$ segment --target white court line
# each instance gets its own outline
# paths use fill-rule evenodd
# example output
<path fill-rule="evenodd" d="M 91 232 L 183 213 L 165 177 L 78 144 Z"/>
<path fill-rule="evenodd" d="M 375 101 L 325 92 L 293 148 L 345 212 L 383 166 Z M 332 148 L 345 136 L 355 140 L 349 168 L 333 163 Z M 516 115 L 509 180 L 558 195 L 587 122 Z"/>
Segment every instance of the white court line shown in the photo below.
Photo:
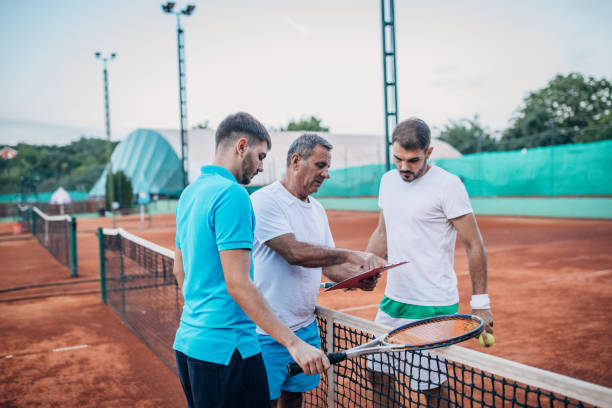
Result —
<path fill-rule="evenodd" d="M 87 348 L 89 346 L 86 344 L 81 344 L 83 345 L 78 345 L 65 347 L 52 349 L 51 352 L 57 352 L 74 350 L 79 349 Z"/>
<path fill-rule="evenodd" d="M 62 347 L 49 350 L 37 351 L 30 352 L 24 353 L 19 353 L 9 354 L 4 356 L 0 355 L 0 359 L 7 359 L 34 354 L 45 353 L 58 352 L 75 350 L 88 348 L 90 346 L 86 344 L 82 344 L 80 345 L 70 346 L 66 347 Z"/>
<path fill-rule="evenodd" d="M 369 309 L 369 308 L 378 307 L 379 305 L 379 303 L 375 303 L 377 304 L 372 304 L 359 306 L 351 307 L 341 309 L 337 310 L 340 312 L 344 312 L 360 310 Z"/>

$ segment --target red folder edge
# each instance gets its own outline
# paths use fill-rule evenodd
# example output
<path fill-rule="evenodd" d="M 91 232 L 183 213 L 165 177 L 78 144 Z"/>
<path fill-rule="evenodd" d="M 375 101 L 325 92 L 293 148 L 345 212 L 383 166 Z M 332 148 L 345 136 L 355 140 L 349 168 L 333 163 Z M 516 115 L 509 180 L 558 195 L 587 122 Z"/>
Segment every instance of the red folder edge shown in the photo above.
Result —
<path fill-rule="evenodd" d="M 340 282 L 324 290 L 325 292 L 339 289 L 348 288 L 358 288 L 361 280 L 374 276 L 382 272 L 395 267 L 408 263 L 408 261 L 405 261 L 394 264 L 390 264 L 382 267 L 375 268 L 351 277 Z"/>

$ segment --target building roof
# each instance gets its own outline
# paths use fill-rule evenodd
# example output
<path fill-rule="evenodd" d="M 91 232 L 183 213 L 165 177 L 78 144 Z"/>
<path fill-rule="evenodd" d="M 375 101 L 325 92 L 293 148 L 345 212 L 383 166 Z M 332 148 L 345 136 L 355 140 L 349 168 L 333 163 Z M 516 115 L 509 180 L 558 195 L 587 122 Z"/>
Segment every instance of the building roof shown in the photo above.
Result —
<path fill-rule="evenodd" d="M 0 156 L 4 159 L 12 159 L 18 155 L 18 152 L 14 149 L 10 147 L 7 146 L 0 149 Z"/>

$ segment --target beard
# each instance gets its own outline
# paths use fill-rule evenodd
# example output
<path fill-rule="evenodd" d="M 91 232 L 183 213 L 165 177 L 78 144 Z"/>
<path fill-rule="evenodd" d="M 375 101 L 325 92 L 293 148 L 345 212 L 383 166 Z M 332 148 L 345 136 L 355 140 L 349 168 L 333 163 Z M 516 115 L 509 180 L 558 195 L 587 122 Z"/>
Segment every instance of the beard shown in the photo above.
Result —
<path fill-rule="evenodd" d="M 257 173 L 257 165 L 254 161 L 250 155 L 247 155 L 243 161 L 242 170 L 242 174 L 240 180 L 238 180 L 240 184 L 244 185 L 248 185 L 252 179 Z"/>
<path fill-rule="evenodd" d="M 423 174 L 427 167 L 427 161 L 425 161 L 422 167 L 414 173 L 410 171 L 400 171 L 400 175 L 402 176 L 403 181 L 410 183 L 418 178 Z M 411 175 L 414 177 L 412 179 L 408 179 L 404 178 L 404 176 L 408 176 Z"/>

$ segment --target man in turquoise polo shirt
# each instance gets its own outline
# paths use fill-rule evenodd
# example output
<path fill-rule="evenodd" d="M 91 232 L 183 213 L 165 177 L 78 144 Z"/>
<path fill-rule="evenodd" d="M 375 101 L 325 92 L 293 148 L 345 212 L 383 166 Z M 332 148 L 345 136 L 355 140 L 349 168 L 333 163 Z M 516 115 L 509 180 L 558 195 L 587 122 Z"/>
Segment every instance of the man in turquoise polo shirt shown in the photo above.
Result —
<path fill-rule="evenodd" d="M 323 373 L 330 365 L 324 353 L 299 339 L 274 313 L 254 284 L 251 253 L 255 220 L 248 192 L 239 184 L 248 184 L 257 173 L 263 170 L 262 162 L 271 146 L 270 136 L 260 122 L 245 112 L 228 116 L 219 126 L 216 133 L 216 153 L 213 165 L 203 167 L 201 176 L 184 190 L 177 205 L 176 218 L 177 227 L 174 272 L 185 301 L 174 344 L 179 374 L 189 407 L 269 407 L 269 395 L 267 378 L 254 323 L 262 327 L 289 350 L 296 362 L 309 374 Z"/>

